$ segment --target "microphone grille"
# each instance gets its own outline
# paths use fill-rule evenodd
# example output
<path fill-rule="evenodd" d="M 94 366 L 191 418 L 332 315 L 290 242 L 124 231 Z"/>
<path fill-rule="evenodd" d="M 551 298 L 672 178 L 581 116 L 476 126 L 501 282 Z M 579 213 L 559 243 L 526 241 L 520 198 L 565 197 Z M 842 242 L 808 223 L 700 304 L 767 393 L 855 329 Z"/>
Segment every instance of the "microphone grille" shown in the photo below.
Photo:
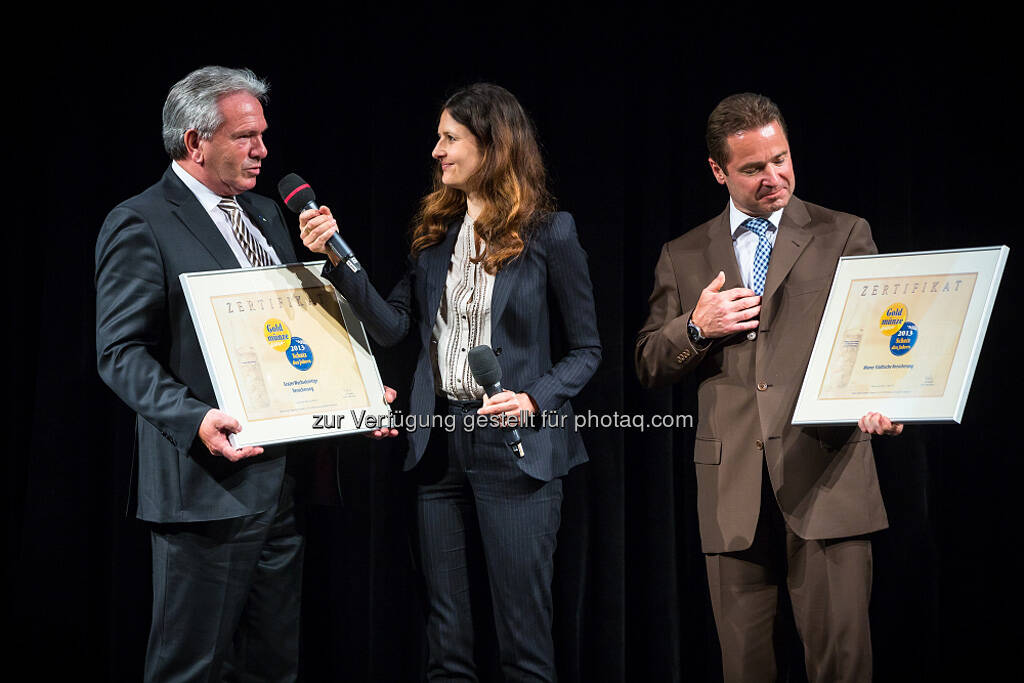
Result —
<path fill-rule="evenodd" d="M 309 184 L 304 181 L 301 177 L 294 173 L 290 173 L 282 178 L 278 184 L 278 190 L 283 201 L 288 208 L 295 213 L 301 213 L 303 207 L 311 201 L 315 201 L 316 196 Z"/>
<path fill-rule="evenodd" d="M 500 383 L 502 374 L 501 368 L 491 347 L 487 345 L 481 345 L 473 348 L 468 352 L 468 360 L 471 371 L 477 383 L 485 387 Z"/>

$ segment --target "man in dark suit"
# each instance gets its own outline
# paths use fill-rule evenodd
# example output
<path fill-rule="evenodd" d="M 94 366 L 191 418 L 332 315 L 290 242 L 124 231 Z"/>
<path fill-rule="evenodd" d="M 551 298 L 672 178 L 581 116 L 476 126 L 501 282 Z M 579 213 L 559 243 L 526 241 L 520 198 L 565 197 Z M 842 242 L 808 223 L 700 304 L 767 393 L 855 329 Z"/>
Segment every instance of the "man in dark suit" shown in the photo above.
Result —
<path fill-rule="evenodd" d="M 711 112 L 707 132 L 710 166 L 717 181 L 729 189 L 730 202 L 724 213 L 665 245 L 657 266 L 648 319 L 638 336 L 635 359 L 638 376 L 648 386 L 670 384 L 693 372 L 698 382 L 699 417 L 694 455 L 697 473 L 699 522 L 726 681 L 773 681 L 777 672 L 772 638 L 779 589 L 785 581 L 803 644 L 808 677 L 813 681 L 870 680 L 872 668 L 868 611 L 872 566 L 869 533 L 888 526 L 877 480 L 869 434 L 898 434 L 903 428 L 877 413 L 865 414 L 858 427 L 798 428 L 790 422 L 832 278 L 840 256 L 877 253 L 866 220 L 801 201 L 792 195 L 795 181 L 785 125 L 779 109 L 766 96 L 743 94 L 726 98 Z"/>
<path fill-rule="evenodd" d="M 240 430 L 239 422 L 216 408 L 216 399 L 178 278 L 180 273 L 295 262 L 296 258 L 277 204 L 252 192 L 267 152 L 262 136 L 267 126 L 262 107 L 268 87 L 249 71 L 206 66 L 186 76 L 170 90 L 163 111 L 163 139 L 172 163 L 158 183 L 116 207 L 105 220 L 96 244 L 97 332 L 98 371 L 106 383 L 137 413 L 138 469 L 138 517 L 148 522 L 151 533 L 153 568 L 153 613 L 145 667 L 146 681 L 220 680 L 224 678 L 293 681 L 297 671 L 299 608 L 303 547 L 293 505 L 294 480 L 286 470 L 285 446 L 233 448 L 227 436 Z"/>

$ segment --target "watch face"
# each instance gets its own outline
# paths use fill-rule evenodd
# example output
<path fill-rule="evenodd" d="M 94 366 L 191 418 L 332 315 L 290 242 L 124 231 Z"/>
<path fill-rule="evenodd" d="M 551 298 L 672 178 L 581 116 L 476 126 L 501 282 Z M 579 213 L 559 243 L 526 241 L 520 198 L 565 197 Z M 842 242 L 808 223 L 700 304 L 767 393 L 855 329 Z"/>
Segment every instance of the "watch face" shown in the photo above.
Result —
<path fill-rule="evenodd" d="M 688 335 L 692 343 L 699 349 L 702 349 L 711 341 L 703 336 L 699 328 L 690 319 L 687 326 Z"/>

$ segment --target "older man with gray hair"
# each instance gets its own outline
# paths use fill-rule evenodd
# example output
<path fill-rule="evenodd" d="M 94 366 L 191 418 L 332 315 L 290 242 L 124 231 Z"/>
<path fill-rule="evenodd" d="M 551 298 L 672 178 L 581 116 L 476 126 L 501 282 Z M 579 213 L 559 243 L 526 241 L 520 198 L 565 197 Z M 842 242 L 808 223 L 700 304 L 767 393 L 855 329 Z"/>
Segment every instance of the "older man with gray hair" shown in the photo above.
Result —
<path fill-rule="evenodd" d="M 267 85 L 248 70 L 205 66 L 172 86 L 163 109 L 163 145 L 173 161 L 158 183 L 115 207 L 103 224 L 96 244 L 97 338 L 98 371 L 106 383 L 137 413 L 138 517 L 148 524 L 152 539 L 153 611 L 145 668 L 146 681 L 289 680 L 296 679 L 303 544 L 293 505 L 294 480 L 286 469 L 286 446 L 233 448 L 227 437 L 241 428 L 236 419 L 216 409 L 216 399 L 178 278 L 179 273 L 288 263 L 297 260 L 278 204 L 252 192 L 268 151 L 263 142 Z"/>

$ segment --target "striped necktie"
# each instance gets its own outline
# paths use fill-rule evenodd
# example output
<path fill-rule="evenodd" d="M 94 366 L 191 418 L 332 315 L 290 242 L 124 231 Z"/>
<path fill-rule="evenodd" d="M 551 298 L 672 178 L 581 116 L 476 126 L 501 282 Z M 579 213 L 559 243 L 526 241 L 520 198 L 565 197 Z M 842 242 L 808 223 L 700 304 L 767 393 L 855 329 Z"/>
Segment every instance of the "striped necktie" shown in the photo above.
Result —
<path fill-rule="evenodd" d="M 232 230 L 246 257 L 251 265 L 255 267 L 272 265 L 272 261 L 267 253 L 255 239 L 250 231 L 243 223 L 240 206 L 234 198 L 224 198 L 218 203 L 218 207 L 226 213 L 230 221 Z"/>
<path fill-rule="evenodd" d="M 745 220 L 742 225 L 758 236 L 758 243 L 754 257 L 751 288 L 758 296 L 763 294 L 765 280 L 772 249 L 772 244 L 768 237 L 767 232 L 772 224 L 764 218 L 755 217 Z"/>

